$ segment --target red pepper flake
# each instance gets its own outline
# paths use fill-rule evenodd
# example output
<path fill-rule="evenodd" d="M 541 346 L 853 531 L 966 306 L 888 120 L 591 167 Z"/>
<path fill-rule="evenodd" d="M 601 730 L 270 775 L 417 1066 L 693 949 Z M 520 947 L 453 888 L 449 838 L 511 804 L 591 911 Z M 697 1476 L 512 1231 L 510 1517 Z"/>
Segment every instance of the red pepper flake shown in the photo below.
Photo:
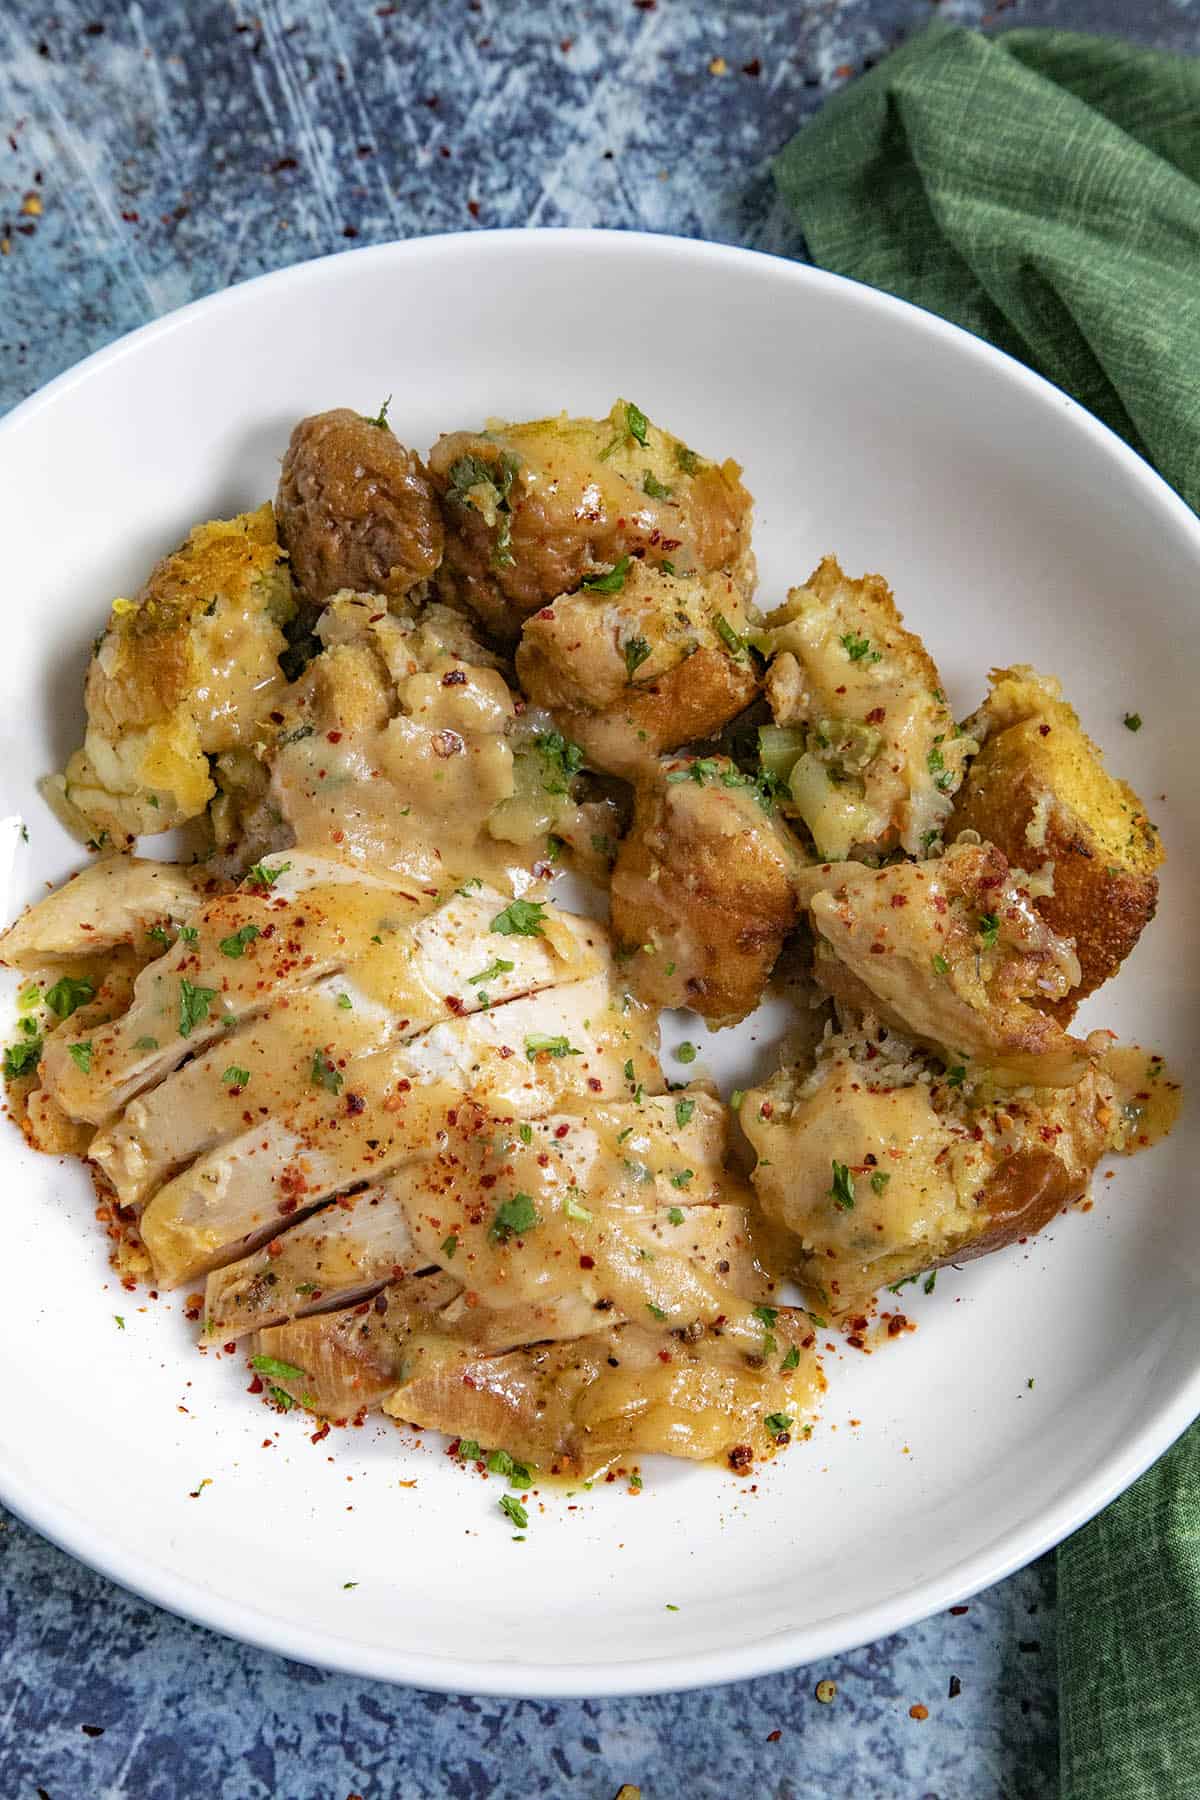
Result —
<path fill-rule="evenodd" d="M 901 893 L 894 893 L 891 898 L 890 904 L 892 908 L 902 908 L 908 904 L 908 900 L 907 896 Z"/>
<path fill-rule="evenodd" d="M 567 1123 L 562 1123 L 555 1128 L 554 1135 L 556 1139 L 561 1139 L 566 1137 L 569 1133 L 570 1128 Z"/>
<path fill-rule="evenodd" d="M 759 58 L 755 57 L 748 62 L 742 65 L 742 72 L 749 77 L 756 78 L 760 75 L 762 66 Z"/>
<path fill-rule="evenodd" d="M 969 1609 L 968 1605 L 961 1604 L 950 1607 L 949 1612 L 950 1616 L 962 1616 L 968 1613 Z"/>
<path fill-rule="evenodd" d="M 246 1391 L 253 1395 L 261 1394 L 264 1390 L 264 1385 L 260 1376 L 255 1375 L 248 1387 Z"/>
<path fill-rule="evenodd" d="M 770 1743 L 774 1743 L 779 1741 L 782 1734 L 780 1729 L 775 1729 L 767 1735 L 766 1741 Z"/>
<path fill-rule="evenodd" d="M 472 218 L 478 219 L 480 215 L 480 206 L 478 202 L 472 200 L 467 202 L 467 210 Z"/>
<path fill-rule="evenodd" d="M 1044 737 L 1050 735 L 1051 727 L 1047 724 L 1043 723 L 1039 725 L 1039 734 Z"/>
<path fill-rule="evenodd" d="M 580 1256 L 579 1261 L 579 1267 L 585 1270 L 589 1270 L 593 1269 L 595 1265 L 594 1258 L 589 1255 L 585 1254 Z"/>
<path fill-rule="evenodd" d="M 318 1431 L 311 1435 L 310 1441 L 315 1445 L 324 1440 L 330 1434 L 330 1426 L 328 1420 L 321 1425 Z"/>
<path fill-rule="evenodd" d="M 922 1704 L 916 1703 L 909 1708 L 909 1715 L 913 1720 L 922 1721 L 928 1719 L 929 1715 L 928 1708 Z"/>

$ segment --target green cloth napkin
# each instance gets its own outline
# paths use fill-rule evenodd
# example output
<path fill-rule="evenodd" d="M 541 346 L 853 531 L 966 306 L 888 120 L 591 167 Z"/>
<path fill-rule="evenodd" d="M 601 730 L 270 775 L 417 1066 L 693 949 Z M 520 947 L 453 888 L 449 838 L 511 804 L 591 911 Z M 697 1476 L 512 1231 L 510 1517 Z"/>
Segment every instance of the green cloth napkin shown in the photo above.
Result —
<path fill-rule="evenodd" d="M 814 262 L 938 312 L 1032 365 L 1076 398 L 1147 457 L 1195 510 L 1200 505 L 1200 61 L 1061 31 L 1015 29 L 992 41 L 960 27 L 935 24 L 830 101 L 784 150 L 775 164 L 777 186 L 798 212 Z"/>
<path fill-rule="evenodd" d="M 833 99 L 783 151 L 776 164 L 777 186 L 795 208 L 815 262 L 941 313 L 1034 366 L 1094 412 L 1157 466 L 1190 505 L 1200 506 L 1200 62 L 1059 31 L 1015 30 L 991 40 L 952 25 L 934 25 Z M 1200 1425 L 1102 1515 L 1058 1550 L 1062 1800 L 1196 1800 L 1200 1793 Z"/>

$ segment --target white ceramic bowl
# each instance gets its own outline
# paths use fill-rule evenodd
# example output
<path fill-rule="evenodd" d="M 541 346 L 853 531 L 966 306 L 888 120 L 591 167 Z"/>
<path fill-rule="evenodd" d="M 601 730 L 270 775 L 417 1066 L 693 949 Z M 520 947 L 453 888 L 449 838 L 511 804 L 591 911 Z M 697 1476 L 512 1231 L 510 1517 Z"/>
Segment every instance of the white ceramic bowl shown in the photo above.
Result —
<path fill-rule="evenodd" d="M 1200 1215 L 1193 1203 L 1198 1132 L 1191 1108 L 1171 1141 L 1097 1184 L 1096 1208 L 905 1300 L 920 1329 L 876 1354 L 830 1353 L 824 1424 L 748 1486 L 712 1468 L 653 1462 L 643 1492 L 548 1493 L 521 1545 L 496 1509 L 496 1489 L 373 1424 L 310 1444 L 310 1420 L 274 1418 L 247 1395 L 243 1357 L 199 1356 L 176 1298 L 151 1302 L 114 1286 L 81 1170 L 28 1154 L 13 1131 L 0 1133 L 5 1297 L 0 1313 L 0 1495 L 30 1523 L 108 1575 L 188 1617 L 299 1659 L 430 1687 L 539 1696 L 662 1690 L 770 1672 L 874 1638 L 972 1593 L 1054 1543 L 1119 1493 L 1200 1410 Z M 964 711 L 979 699 L 989 665 L 1027 660 L 1064 677 L 1090 731 L 1152 803 L 1169 847 L 1159 919 L 1116 982 L 1085 1014 L 1168 1051 L 1186 1077 L 1196 1061 L 1200 790 L 1195 778 L 1200 523 L 1143 463 L 1075 404 L 1013 362 L 946 324 L 862 287 L 765 256 L 657 237 L 559 232 L 474 234 L 353 252 L 252 281 L 136 333 L 55 382 L 0 425 L 7 602 L 0 693 L 7 916 L 78 860 L 34 790 L 77 740 L 86 649 L 109 604 L 196 520 L 253 505 L 273 491 L 278 457 L 299 415 L 339 403 L 372 411 L 390 390 L 394 429 L 414 445 L 487 416 L 602 411 L 622 393 L 704 450 L 739 457 L 757 499 L 761 599 L 773 603 L 832 548 L 851 572 L 882 570 Z M 720 1038 L 708 1065 L 730 1079 L 769 1055 L 777 1019 Z M 1146 720 L 1136 738 L 1121 727 L 1127 709 Z"/>

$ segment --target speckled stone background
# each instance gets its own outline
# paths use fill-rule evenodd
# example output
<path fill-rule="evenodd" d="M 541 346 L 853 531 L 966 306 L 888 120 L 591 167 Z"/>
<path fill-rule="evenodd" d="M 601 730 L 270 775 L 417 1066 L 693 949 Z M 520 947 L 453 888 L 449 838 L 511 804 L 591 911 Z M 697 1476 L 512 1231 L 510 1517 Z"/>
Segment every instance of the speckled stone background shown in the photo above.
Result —
<path fill-rule="evenodd" d="M 973 24 L 1048 24 L 1120 34 L 1166 48 L 1200 51 L 1200 0 L 900 0 L 784 0 L 753 6 L 682 0 L 608 0 L 550 5 L 508 0 L 264 0 L 258 8 L 215 0 L 4 2 L 0 9 L 0 406 L 10 405 L 91 350 L 173 306 L 291 261 L 397 237 L 490 225 L 598 225 L 697 235 L 803 256 L 803 246 L 771 193 L 769 159 L 824 98 L 935 14 Z M 1053 1561 L 1048 1558 L 969 1605 L 818 1669 L 676 1698 L 567 1703 L 484 1701 L 401 1690 L 311 1670 L 225 1641 L 132 1599 L 0 1514 L 0 1800 L 517 1800 L 609 1800 L 626 1780 L 661 1800 L 1048 1800 L 1057 1793 Z M 820 1678 L 838 1683 L 831 1705 L 813 1697 Z"/>

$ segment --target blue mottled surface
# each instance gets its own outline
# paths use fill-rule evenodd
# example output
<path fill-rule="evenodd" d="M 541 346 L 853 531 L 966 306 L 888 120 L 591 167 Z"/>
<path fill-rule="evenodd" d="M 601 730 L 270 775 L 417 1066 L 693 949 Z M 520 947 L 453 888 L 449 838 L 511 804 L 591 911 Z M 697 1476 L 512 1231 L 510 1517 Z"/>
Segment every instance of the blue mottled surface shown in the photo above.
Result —
<path fill-rule="evenodd" d="M 547 6 L 485 0 L 300 0 L 243 7 L 210 0 L 146 0 L 143 5 L 5 0 L 0 17 L 0 407 L 7 407 L 77 359 L 160 312 L 254 274 L 324 252 L 432 231 L 527 224 L 638 227 L 803 253 L 769 186 L 768 159 L 828 94 L 935 13 L 966 22 L 1048 24 L 1119 33 L 1170 49 L 1200 50 L 1200 0 L 836 0 L 724 6 L 691 0 L 603 0 Z M 0 1800 L 476 1800 L 522 1796 L 609 1800 L 623 1781 L 639 1782 L 646 1800 L 1048 1800 L 1058 1791 L 1051 1559 L 977 1598 L 961 1616 L 942 1617 L 817 1669 L 677 1698 L 566 1703 L 483 1701 L 418 1693 L 310 1670 L 214 1637 L 127 1596 L 12 1521 L 0 1521 Z M 822 1677 L 839 1686 L 830 1705 L 813 1698 Z"/>

